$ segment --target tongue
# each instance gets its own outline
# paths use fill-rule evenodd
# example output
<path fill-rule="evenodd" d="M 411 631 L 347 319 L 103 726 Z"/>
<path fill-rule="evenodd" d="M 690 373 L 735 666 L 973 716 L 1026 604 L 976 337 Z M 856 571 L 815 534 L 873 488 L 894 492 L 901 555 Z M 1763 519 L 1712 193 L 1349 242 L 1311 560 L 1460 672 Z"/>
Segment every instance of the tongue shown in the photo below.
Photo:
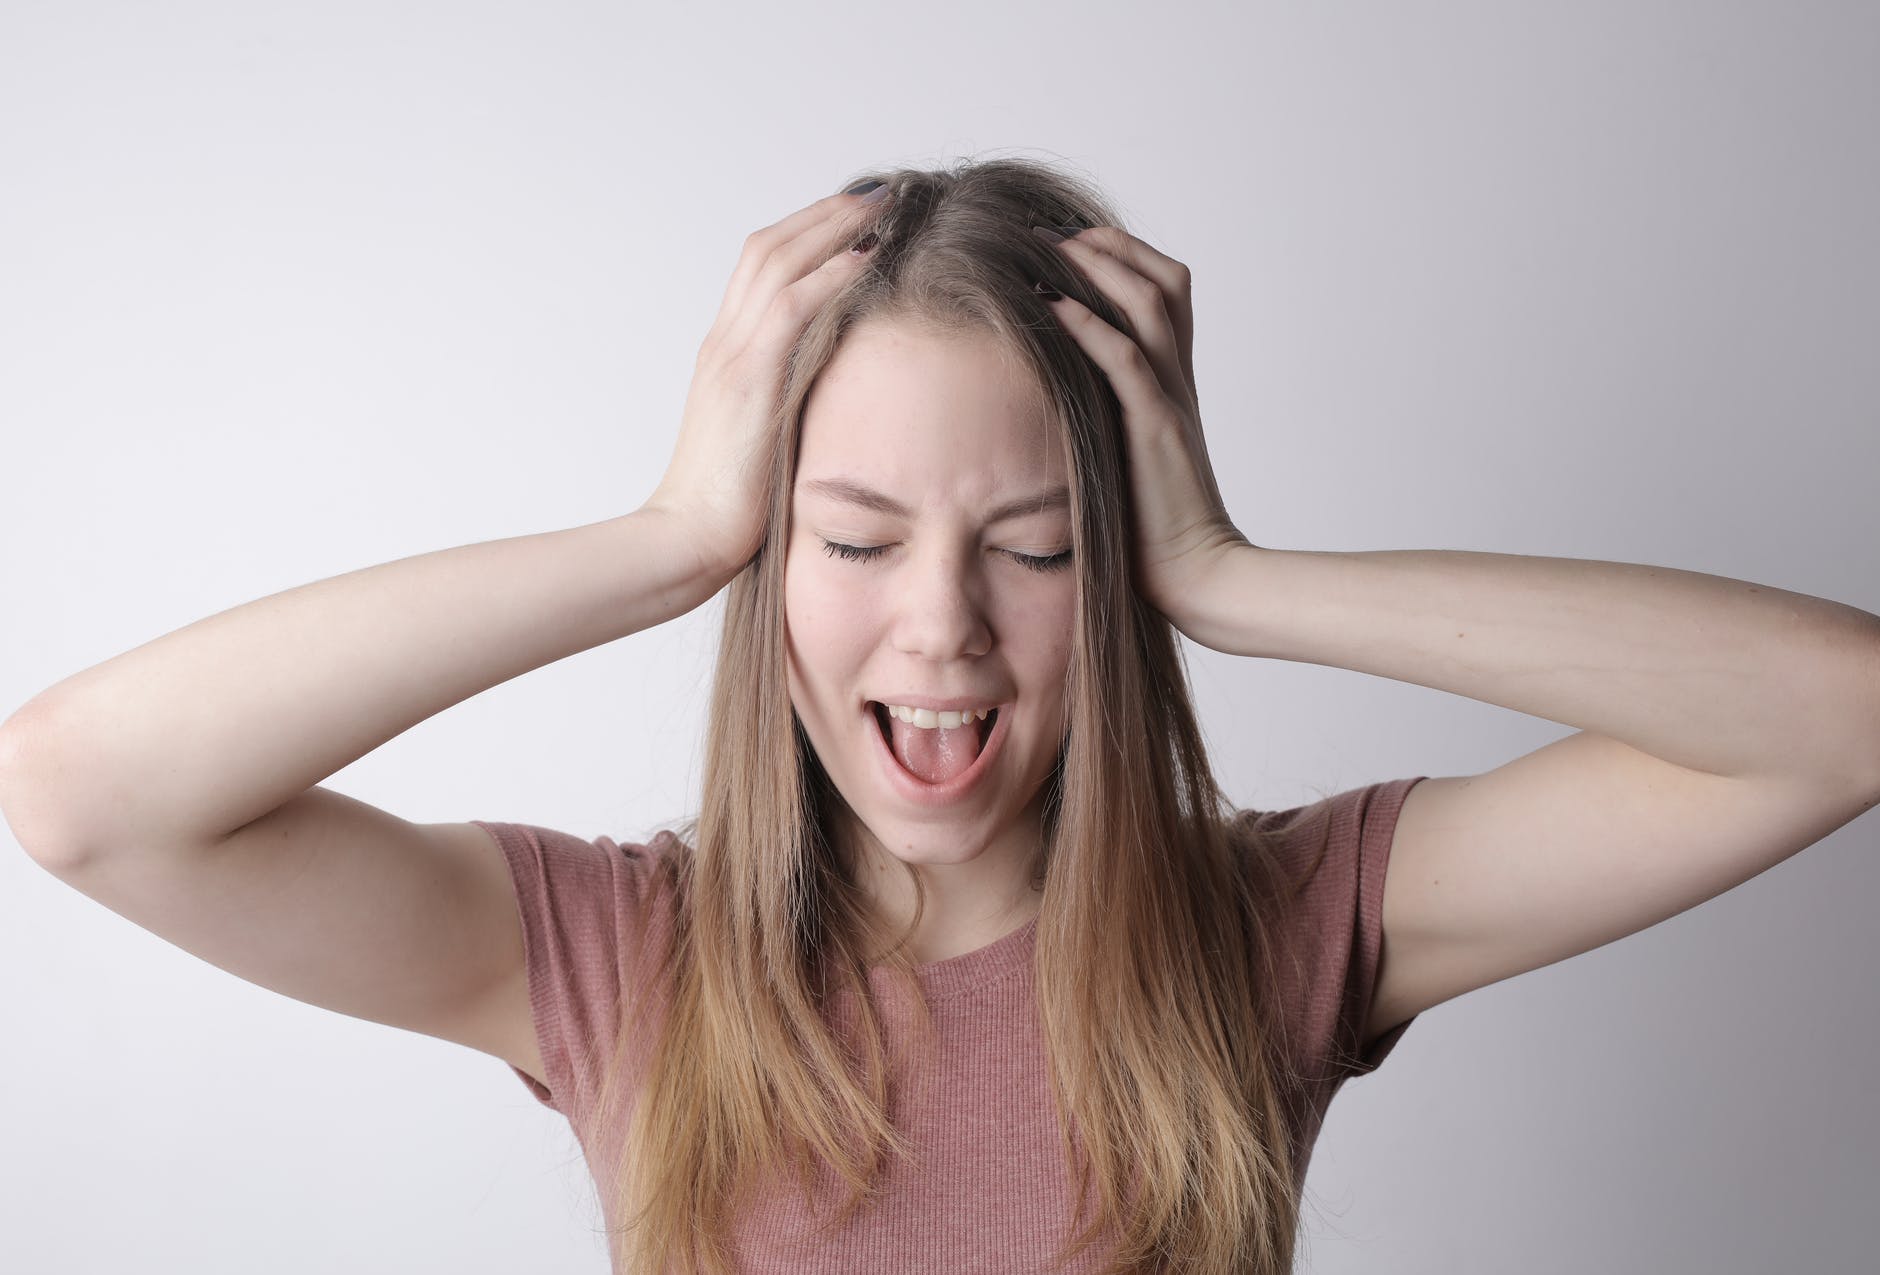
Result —
<path fill-rule="evenodd" d="M 980 753 L 979 722 L 965 723 L 956 728 L 920 728 L 889 715 L 892 751 L 906 770 L 927 783 L 943 783 L 966 771 Z"/>

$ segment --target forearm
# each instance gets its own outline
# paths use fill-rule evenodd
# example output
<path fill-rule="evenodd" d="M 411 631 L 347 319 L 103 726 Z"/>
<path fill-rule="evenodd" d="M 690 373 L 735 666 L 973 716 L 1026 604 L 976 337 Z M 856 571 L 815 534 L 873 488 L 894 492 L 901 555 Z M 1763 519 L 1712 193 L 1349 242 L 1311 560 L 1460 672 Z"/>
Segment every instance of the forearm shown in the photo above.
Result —
<path fill-rule="evenodd" d="M 16 762 L 0 780 L 0 802 L 24 839 L 24 824 L 73 848 L 116 843 L 182 844 L 214 839 L 263 815 L 441 710 L 533 669 L 677 617 L 711 597 L 733 574 L 700 562 L 682 532 L 658 513 L 641 511 L 583 526 L 467 545 L 384 563 L 277 593 L 197 621 L 60 682 L 22 710 Z"/>
<path fill-rule="evenodd" d="M 1182 630 L 1199 643 L 1227 652 L 1335 666 L 1451 692 L 1606 736 L 1683 767 L 1724 775 L 1756 773 L 1880 774 L 1880 617 L 1840 603 L 1729 578 L 1647 565 L 1459 551 L 1315 552 L 1244 547 L 1223 557 Z"/>

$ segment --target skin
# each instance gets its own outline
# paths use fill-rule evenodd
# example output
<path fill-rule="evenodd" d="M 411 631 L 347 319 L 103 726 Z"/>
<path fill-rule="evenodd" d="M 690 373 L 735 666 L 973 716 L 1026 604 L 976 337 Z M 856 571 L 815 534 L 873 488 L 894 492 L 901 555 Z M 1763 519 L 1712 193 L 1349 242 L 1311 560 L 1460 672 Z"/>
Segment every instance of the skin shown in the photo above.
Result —
<path fill-rule="evenodd" d="M 1075 609 L 1075 567 L 1039 571 L 1012 556 L 1050 557 L 1072 547 L 1068 510 L 1033 511 L 992 524 L 986 514 L 1000 503 L 1069 482 L 1062 444 L 1041 409 L 1029 373 L 1002 360 L 991 338 L 944 336 L 877 322 L 853 328 L 805 401 L 784 582 L 789 693 L 805 730 L 841 798 L 830 834 L 874 903 L 877 920 L 898 936 L 913 918 L 913 893 L 900 862 L 917 866 L 927 888 L 926 909 L 910 948 L 920 964 L 945 959 L 995 942 L 1036 915 L 1041 898 L 1029 880 L 1041 844 L 1043 790 L 1062 745 L 1066 725 L 1063 689 Z M 877 725 L 865 702 L 918 694 L 987 696 L 1009 733 L 990 773 L 961 801 L 938 811 L 914 806 L 899 795 L 879 769 Z M 911 511 L 906 520 L 806 490 L 812 480 L 848 478 L 889 495 Z M 886 550 L 865 561 L 831 553 L 824 542 Z"/>

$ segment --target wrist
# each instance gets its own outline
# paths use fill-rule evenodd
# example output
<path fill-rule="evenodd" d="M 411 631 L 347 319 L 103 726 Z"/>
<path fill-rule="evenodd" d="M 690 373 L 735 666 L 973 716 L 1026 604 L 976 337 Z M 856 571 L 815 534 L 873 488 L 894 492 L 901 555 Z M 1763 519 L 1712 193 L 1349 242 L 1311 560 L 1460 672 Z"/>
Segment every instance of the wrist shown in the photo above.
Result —
<path fill-rule="evenodd" d="M 1273 556 L 1281 551 L 1263 548 L 1242 539 L 1221 545 L 1191 577 L 1177 610 L 1168 616 L 1177 629 L 1195 643 L 1226 654 L 1258 655 L 1257 606 L 1261 604 L 1263 591 L 1259 581 Z"/>
<path fill-rule="evenodd" d="M 637 523 L 649 528 L 660 553 L 670 561 L 683 566 L 687 593 L 695 593 L 701 603 L 727 585 L 748 564 L 748 558 L 739 560 L 716 538 L 700 530 L 698 522 L 669 507 L 650 501 L 627 516 Z"/>

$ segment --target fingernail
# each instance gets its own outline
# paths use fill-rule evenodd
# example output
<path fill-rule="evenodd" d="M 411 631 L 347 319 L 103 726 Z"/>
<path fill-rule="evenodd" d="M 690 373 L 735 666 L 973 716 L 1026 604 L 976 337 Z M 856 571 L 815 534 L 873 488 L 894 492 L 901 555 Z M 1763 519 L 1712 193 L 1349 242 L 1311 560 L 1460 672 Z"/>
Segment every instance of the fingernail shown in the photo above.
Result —
<path fill-rule="evenodd" d="M 867 192 L 861 200 L 861 204 L 872 204 L 880 201 L 889 195 L 891 188 L 883 184 L 878 183 L 868 188 Z"/>
<path fill-rule="evenodd" d="M 1063 299 L 1061 293 L 1042 282 L 1036 282 L 1033 286 L 1033 291 L 1048 301 Z"/>
<path fill-rule="evenodd" d="M 867 180 L 856 184 L 847 189 L 842 193 L 849 194 L 862 194 L 882 185 L 880 181 Z"/>
<path fill-rule="evenodd" d="M 1066 236 L 1051 227 L 1040 225 L 1036 225 L 1031 228 L 1035 234 L 1047 242 L 1052 243 L 1061 242 Z"/>

